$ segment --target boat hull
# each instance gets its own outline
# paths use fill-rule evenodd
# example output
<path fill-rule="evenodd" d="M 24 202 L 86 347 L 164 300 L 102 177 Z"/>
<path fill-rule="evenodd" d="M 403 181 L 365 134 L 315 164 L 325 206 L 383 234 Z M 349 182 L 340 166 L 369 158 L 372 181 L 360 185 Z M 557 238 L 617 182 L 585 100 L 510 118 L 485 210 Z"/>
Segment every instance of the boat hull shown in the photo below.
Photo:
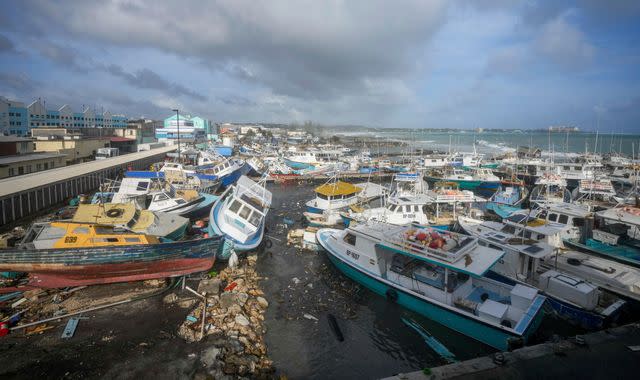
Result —
<path fill-rule="evenodd" d="M 591 239 L 587 239 L 586 244 L 583 244 L 573 240 L 565 239 L 564 243 L 581 251 L 592 253 L 626 264 L 628 264 L 640 268 L 640 251 L 632 247 L 624 246 L 613 246 Z"/>
<path fill-rule="evenodd" d="M 581 327 L 590 330 L 597 330 L 603 328 L 609 319 L 603 315 L 577 307 L 546 293 L 544 293 L 550 305 L 560 317 L 564 318 Z M 490 270 L 487 274 L 487 277 L 504 283 L 510 285 L 514 285 L 518 283 L 512 279 Z"/>
<path fill-rule="evenodd" d="M 250 171 L 251 167 L 245 161 L 241 167 L 226 175 L 220 178 L 220 182 L 222 186 L 226 187 L 235 183 L 241 176 L 246 174 Z"/>
<path fill-rule="evenodd" d="M 392 286 L 361 270 L 356 268 L 344 261 L 328 249 L 319 233 L 317 239 L 327 253 L 330 260 L 341 272 L 354 281 L 364 286 L 380 296 L 386 296 L 390 290 L 396 291 L 397 295 L 396 302 L 402 306 L 437 322 L 449 328 L 500 350 L 508 350 L 513 342 L 520 340 L 526 341 L 530 334 L 535 331 L 542 321 L 543 313 L 537 313 L 522 336 L 516 335 L 504 330 L 474 320 L 418 297 L 399 287 Z"/>
<path fill-rule="evenodd" d="M 216 251 L 223 241 L 222 237 L 214 237 L 205 239 L 149 245 L 137 245 L 109 247 L 62 249 L 49 249 L 33 251 L 20 250 L 0 252 L 0 269 L 18 272 L 27 272 L 31 274 L 30 286 L 52 288 L 124 282 L 180 276 L 207 270 L 214 264 Z"/>
<path fill-rule="evenodd" d="M 218 219 L 222 210 L 222 198 L 219 198 L 211 209 L 208 231 L 211 236 L 224 237 L 224 243 L 219 246 L 216 255 L 217 259 L 223 261 L 227 261 L 233 252 L 239 253 L 252 250 L 258 247 L 262 241 L 264 234 L 265 220 L 263 219 L 255 234 L 246 241 L 242 242 L 235 239 L 228 235 L 221 228 Z"/>

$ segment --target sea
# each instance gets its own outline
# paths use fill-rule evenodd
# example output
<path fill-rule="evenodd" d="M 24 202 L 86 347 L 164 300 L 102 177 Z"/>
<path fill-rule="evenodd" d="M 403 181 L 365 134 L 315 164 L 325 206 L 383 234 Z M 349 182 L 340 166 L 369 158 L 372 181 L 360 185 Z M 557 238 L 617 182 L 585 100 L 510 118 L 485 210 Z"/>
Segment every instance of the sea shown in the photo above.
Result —
<path fill-rule="evenodd" d="M 514 130 L 492 131 L 456 130 L 441 131 L 422 129 L 388 129 L 380 128 L 365 131 L 357 130 L 348 132 L 342 131 L 338 133 L 339 136 L 360 137 L 370 140 L 389 141 L 400 141 L 408 143 L 410 148 L 436 150 L 443 152 L 473 152 L 474 146 L 478 152 L 493 155 L 497 155 L 515 151 L 519 146 L 539 147 L 545 155 L 572 156 L 586 152 L 604 154 L 615 152 L 637 158 L 640 145 L 640 134 L 628 134 L 585 132 L 559 132 Z M 391 152 L 388 147 L 377 148 L 375 143 L 369 143 L 368 147 L 372 152 L 379 153 Z"/>

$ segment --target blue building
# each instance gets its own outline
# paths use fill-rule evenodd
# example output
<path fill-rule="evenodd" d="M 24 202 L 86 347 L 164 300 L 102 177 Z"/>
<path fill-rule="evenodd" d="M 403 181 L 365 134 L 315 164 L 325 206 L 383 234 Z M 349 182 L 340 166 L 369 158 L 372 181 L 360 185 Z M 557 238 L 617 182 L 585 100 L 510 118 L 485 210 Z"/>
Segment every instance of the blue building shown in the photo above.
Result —
<path fill-rule="evenodd" d="M 43 126 L 56 126 L 68 128 L 84 128 L 88 127 L 105 128 L 127 127 L 127 118 L 121 114 L 113 115 L 109 112 L 95 113 L 91 108 L 86 108 L 81 112 L 74 112 L 69 105 L 64 105 L 57 109 L 47 109 L 44 102 L 37 100 L 26 106 L 24 103 L 15 101 L 0 96 L 0 134 L 8 135 L 29 136 L 31 128 Z"/>
<path fill-rule="evenodd" d="M 181 142 L 190 142 L 197 143 L 206 141 L 213 125 L 211 121 L 197 116 L 193 117 L 190 115 L 178 115 L 180 116 L 174 115 L 165 119 L 163 125 L 165 127 L 156 129 L 156 138 L 159 141 L 174 140 L 178 138 L 178 125 L 180 132 L 180 138 Z"/>

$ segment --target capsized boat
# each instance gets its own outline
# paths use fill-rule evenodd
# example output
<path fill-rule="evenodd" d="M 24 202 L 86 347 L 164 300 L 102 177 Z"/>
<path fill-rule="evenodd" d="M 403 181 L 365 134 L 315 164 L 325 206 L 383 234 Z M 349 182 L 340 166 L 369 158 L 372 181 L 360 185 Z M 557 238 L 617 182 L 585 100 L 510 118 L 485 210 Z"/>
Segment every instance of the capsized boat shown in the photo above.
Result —
<path fill-rule="evenodd" d="M 62 222 L 36 223 L 30 227 L 21 243 L 16 249 L 0 250 L 0 271 L 30 272 L 30 286 L 53 288 L 134 281 L 179 276 L 207 270 L 214 264 L 216 250 L 222 242 L 222 237 L 213 237 L 194 240 L 162 243 L 158 237 L 128 232 L 119 232 L 112 227 L 93 224 Z"/>
<path fill-rule="evenodd" d="M 488 273 L 490 277 L 509 284 L 521 283 L 536 287 L 547 296 L 550 304 L 558 314 L 588 329 L 598 329 L 617 318 L 626 302 L 613 294 L 608 292 L 601 292 L 598 287 L 582 277 L 566 273 L 558 269 L 542 269 L 541 264 L 554 254 L 555 248 L 543 242 L 537 241 L 514 235 L 511 231 L 506 231 L 504 223 L 478 220 L 460 216 L 457 223 L 466 233 L 479 239 L 480 244 L 502 250 L 505 254 L 503 258 L 493 266 Z"/>
<path fill-rule="evenodd" d="M 317 240 L 327 252 L 329 259 L 347 276 L 376 293 L 465 335 L 501 350 L 507 350 L 514 342 L 524 343 L 538 327 L 543 317 L 542 307 L 546 299 L 536 289 L 522 284 L 512 286 L 482 276 L 504 255 L 501 251 L 478 245 L 477 238 L 434 229 L 411 226 L 397 226 L 381 223 L 371 223 L 354 225 L 345 230 L 321 229 L 317 232 Z"/>
<path fill-rule="evenodd" d="M 170 240 L 178 240 L 183 237 L 189 224 L 189 219 L 173 214 L 136 209 L 135 205 L 131 203 L 101 203 L 97 204 L 79 204 L 77 209 L 72 219 L 73 223 L 85 223 L 111 226 L 122 230 L 164 238 Z"/>
<path fill-rule="evenodd" d="M 209 231 L 210 236 L 225 236 L 225 241 L 218 254 L 218 259 L 227 260 L 233 252 L 239 253 L 257 248 L 264 238 L 265 219 L 272 202 L 272 193 L 266 189 L 266 181 L 264 176 L 260 181 L 256 182 L 245 176 L 241 176 L 236 183 L 227 189 L 215 203 L 210 212 Z"/>

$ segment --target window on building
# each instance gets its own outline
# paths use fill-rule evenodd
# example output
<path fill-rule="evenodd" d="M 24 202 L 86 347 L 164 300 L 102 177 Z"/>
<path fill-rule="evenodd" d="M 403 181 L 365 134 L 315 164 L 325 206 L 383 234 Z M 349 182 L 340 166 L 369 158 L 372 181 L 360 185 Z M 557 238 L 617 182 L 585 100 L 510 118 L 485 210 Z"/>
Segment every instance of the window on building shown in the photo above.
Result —
<path fill-rule="evenodd" d="M 42 169 L 42 165 L 43 164 L 40 163 L 36 164 L 36 169 L 37 171 L 41 171 Z"/>
<path fill-rule="evenodd" d="M 32 171 L 32 165 L 27 165 L 26 168 L 26 173 L 31 173 Z"/>
<path fill-rule="evenodd" d="M 45 162 L 44 165 L 44 170 L 48 170 L 49 168 L 49 164 Z"/>
<path fill-rule="evenodd" d="M 15 168 L 9 168 L 8 170 L 8 174 L 9 176 L 13 176 L 17 175 L 15 173 Z"/>
<path fill-rule="evenodd" d="M 19 168 L 18 166 L 18 174 L 20 175 L 24 174 L 24 167 L 20 166 Z"/>
<path fill-rule="evenodd" d="M 10 116 L 14 116 L 14 113 L 10 112 L 9 115 Z"/>

